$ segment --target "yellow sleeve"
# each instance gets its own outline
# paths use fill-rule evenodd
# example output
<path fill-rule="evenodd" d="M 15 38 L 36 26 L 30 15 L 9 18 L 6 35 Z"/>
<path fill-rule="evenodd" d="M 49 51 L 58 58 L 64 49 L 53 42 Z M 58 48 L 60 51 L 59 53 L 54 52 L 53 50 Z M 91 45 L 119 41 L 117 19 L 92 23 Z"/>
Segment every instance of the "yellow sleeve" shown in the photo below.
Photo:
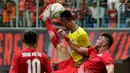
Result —
<path fill-rule="evenodd" d="M 89 47 L 90 46 L 90 42 L 89 38 L 87 34 L 81 34 L 78 38 L 78 45 L 82 47 Z"/>

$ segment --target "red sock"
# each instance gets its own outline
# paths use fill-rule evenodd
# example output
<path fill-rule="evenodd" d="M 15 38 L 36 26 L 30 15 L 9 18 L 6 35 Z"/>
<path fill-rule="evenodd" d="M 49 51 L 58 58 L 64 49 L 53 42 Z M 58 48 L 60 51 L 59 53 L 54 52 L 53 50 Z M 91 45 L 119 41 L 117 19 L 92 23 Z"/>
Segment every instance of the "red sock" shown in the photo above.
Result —
<path fill-rule="evenodd" d="M 54 33 L 54 36 L 51 40 L 54 47 L 56 48 L 56 47 L 60 42 L 60 40 L 61 42 L 60 37 L 55 28 L 52 26 L 51 19 L 48 18 L 45 22 L 46 27 L 48 31 L 48 34 L 50 34 L 49 31 L 50 31 Z"/>

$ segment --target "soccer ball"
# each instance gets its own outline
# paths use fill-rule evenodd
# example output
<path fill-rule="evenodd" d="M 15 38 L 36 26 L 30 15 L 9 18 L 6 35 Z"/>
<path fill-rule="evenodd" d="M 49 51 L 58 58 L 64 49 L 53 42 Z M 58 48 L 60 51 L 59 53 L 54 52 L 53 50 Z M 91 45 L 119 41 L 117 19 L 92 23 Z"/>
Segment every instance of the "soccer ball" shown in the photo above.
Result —
<path fill-rule="evenodd" d="M 54 18 L 58 18 L 56 19 L 60 18 L 60 14 L 64 11 L 64 7 L 59 3 L 54 3 L 53 5 L 52 3 L 51 10 L 51 17 Z"/>

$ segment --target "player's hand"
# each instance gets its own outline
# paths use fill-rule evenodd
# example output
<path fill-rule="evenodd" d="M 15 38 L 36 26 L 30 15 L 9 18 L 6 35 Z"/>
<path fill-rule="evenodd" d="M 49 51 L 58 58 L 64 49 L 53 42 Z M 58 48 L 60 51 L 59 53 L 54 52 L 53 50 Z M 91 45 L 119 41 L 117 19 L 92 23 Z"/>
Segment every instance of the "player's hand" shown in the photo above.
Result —
<path fill-rule="evenodd" d="M 60 30 L 56 31 L 64 37 L 68 34 L 62 29 L 58 29 Z"/>
<path fill-rule="evenodd" d="M 80 64 L 75 63 L 75 67 L 78 68 L 80 68 Z"/>

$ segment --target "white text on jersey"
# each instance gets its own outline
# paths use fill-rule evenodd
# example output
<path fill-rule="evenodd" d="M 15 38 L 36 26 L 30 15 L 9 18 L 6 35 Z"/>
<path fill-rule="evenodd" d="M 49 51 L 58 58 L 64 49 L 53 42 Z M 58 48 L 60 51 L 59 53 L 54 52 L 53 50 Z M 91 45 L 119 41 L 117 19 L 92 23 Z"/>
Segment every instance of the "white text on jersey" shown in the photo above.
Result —
<path fill-rule="evenodd" d="M 26 57 L 37 56 L 42 57 L 42 54 L 38 52 L 31 52 L 33 53 L 27 52 L 29 53 L 25 52 L 27 53 L 22 53 L 22 57 Z"/>

